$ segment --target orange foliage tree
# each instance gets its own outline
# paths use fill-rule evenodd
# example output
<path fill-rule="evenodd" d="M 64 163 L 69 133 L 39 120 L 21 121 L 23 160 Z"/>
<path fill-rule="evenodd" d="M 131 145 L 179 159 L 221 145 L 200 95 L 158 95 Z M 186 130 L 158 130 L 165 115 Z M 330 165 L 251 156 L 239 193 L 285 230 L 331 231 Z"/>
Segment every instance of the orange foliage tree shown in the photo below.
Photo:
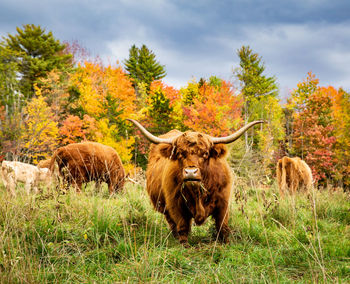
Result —
<path fill-rule="evenodd" d="M 124 164 L 130 163 L 133 142 L 135 140 L 128 136 L 128 128 L 125 119 L 135 112 L 135 102 L 136 98 L 134 90 L 128 77 L 120 66 L 115 67 L 109 66 L 105 67 L 99 63 L 86 62 L 83 66 L 79 65 L 76 73 L 72 75 L 71 82 L 76 88 L 79 94 L 76 105 L 82 108 L 84 114 L 94 119 L 96 123 L 91 123 L 88 128 L 92 127 L 97 128 L 94 140 L 106 145 L 112 146 L 118 151 Z M 71 121 L 66 121 L 67 125 L 71 122 L 75 121 L 77 133 L 82 140 L 87 133 L 92 133 L 91 129 L 85 129 L 85 134 L 81 135 L 84 127 L 76 118 L 70 118 Z"/>
<path fill-rule="evenodd" d="M 135 102 L 136 98 L 134 90 L 128 77 L 119 65 L 117 68 L 110 66 L 105 67 L 100 64 L 96 63 L 85 62 L 85 66 L 80 66 L 77 71 L 72 77 L 72 83 L 77 87 L 80 94 L 79 102 L 86 114 L 97 119 L 104 118 L 108 118 L 112 123 L 116 123 L 120 131 L 124 131 L 124 120 L 131 115 L 129 114 L 135 112 Z"/>
<path fill-rule="evenodd" d="M 60 127 L 59 132 L 61 139 L 61 144 L 66 145 L 71 143 L 75 143 L 83 141 L 95 141 L 97 136 L 99 136 L 98 129 L 96 124 L 96 120 L 85 114 L 82 120 L 77 116 L 72 115 L 68 115 L 66 119 L 62 122 L 62 126 Z"/>
<path fill-rule="evenodd" d="M 337 170 L 337 178 L 340 182 L 340 186 L 350 187 L 350 94 L 341 89 L 337 91 L 333 89 L 332 91 L 334 94 L 332 97 L 334 98 L 333 105 L 333 113 L 335 124 L 335 132 L 336 142 L 335 149 L 336 155 L 338 159 Z"/>
<path fill-rule="evenodd" d="M 222 80 L 217 84 L 209 84 L 205 81 L 197 84 L 196 89 L 192 82 L 188 85 L 189 90 L 183 89 L 180 91 L 182 92 L 185 104 L 183 108 L 184 116 L 184 125 L 191 129 L 209 134 L 213 136 L 221 136 L 228 135 L 233 130 L 239 127 L 243 121 L 241 116 L 242 100 L 239 96 L 235 95 L 235 91 L 231 83 Z"/>

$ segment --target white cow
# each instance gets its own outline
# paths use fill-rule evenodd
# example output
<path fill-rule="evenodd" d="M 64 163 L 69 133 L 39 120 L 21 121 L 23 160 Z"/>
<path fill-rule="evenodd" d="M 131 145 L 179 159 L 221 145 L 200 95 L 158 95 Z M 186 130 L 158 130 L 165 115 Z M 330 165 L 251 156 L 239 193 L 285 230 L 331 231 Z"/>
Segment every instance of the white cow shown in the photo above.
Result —
<path fill-rule="evenodd" d="M 40 182 L 50 185 L 52 181 L 52 176 L 50 171 L 46 168 L 37 168 L 36 166 L 25 163 L 14 161 L 3 161 L 1 167 L 0 173 L 4 184 L 7 189 L 12 193 L 10 194 L 16 195 L 15 189 L 17 182 L 23 182 L 26 190 L 29 195 L 31 188 L 33 188 L 34 192 L 38 192 L 38 187 Z"/>

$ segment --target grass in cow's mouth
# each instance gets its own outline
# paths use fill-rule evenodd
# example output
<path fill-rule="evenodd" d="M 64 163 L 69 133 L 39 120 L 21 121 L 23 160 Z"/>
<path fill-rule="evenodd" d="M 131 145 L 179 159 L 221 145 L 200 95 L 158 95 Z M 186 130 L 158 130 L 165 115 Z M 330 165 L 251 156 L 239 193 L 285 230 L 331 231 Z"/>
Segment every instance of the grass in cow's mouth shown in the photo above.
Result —
<path fill-rule="evenodd" d="M 143 183 L 136 185 L 129 183 L 123 192 L 109 196 L 107 186 L 98 192 L 91 183 L 80 194 L 70 191 L 63 195 L 55 191 L 46 189 L 38 196 L 21 194 L 11 198 L 0 184 L 0 283 L 79 283 L 83 282 L 112 283 L 136 282 L 175 283 L 234 283 L 279 282 L 283 283 L 306 282 L 337 282 L 344 283 L 350 281 L 350 196 L 342 192 L 321 191 L 309 196 L 279 199 L 276 185 L 266 188 L 240 188 L 240 194 L 233 198 L 230 209 L 231 243 L 226 245 L 216 241 L 213 219 L 208 219 L 203 226 L 193 226 L 189 239 L 189 248 L 182 247 L 169 231 L 164 217 L 153 209 L 145 192 Z"/>

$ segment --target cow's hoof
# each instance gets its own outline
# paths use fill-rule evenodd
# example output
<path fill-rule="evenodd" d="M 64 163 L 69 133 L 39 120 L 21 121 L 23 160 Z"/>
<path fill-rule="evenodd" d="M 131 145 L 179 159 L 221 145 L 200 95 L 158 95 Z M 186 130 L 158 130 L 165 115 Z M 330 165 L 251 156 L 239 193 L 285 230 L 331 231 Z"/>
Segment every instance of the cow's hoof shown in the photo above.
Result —
<path fill-rule="evenodd" d="M 180 244 L 185 248 L 190 248 L 190 246 L 187 240 L 185 241 L 180 241 Z"/>

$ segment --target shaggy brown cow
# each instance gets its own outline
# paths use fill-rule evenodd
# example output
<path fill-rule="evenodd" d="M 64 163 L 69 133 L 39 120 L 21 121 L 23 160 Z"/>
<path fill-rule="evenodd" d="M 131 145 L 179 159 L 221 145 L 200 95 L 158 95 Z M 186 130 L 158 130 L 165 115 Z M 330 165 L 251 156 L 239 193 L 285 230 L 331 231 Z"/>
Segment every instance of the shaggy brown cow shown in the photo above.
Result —
<path fill-rule="evenodd" d="M 276 170 L 277 178 L 280 194 L 283 197 L 285 193 L 290 192 L 288 193 L 294 194 L 297 190 L 302 191 L 308 191 L 312 186 L 313 179 L 311 170 L 309 166 L 302 160 L 298 157 L 290 158 L 286 156 L 278 161 Z"/>
<path fill-rule="evenodd" d="M 125 172 L 121 161 L 116 151 L 111 147 L 94 142 L 85 142 L 81 143 L 76 143 L 67 145 L 56 150 L 51 160 L 50 169 L 53 173 L 55 161 L 57 163 L 60 174 L 64 180 L 71 184 L 75 185 L 77 191 L 81 191 L 82 184 L 91 181 L 96 181 L 97 183 L 106 182 L 108 185 L 110 194 L 121 189 L 124 185 L 125 179 Z"/>
<path fill-rule="evenodd" d="M 228 208 L 231 196 L 232 180 L 231 171 L 225 157 L 228 149 L 225 144 L 233 142 L 252 126 L 263 121 L 252 122 L 230 136 L 217 138 L 197 132 L 188 131 L 184 133 L 177 130 L 173 130 L 164 135 L 157 137 L 148 132 L 138 121 L 128 119 L 138 127 L 146 138 L 156 145 L 151 145 L 148 166 L 146 174 L 147 184 L 147 191 L 156 210 L 164 214 L 174 236 L 178 238 L 181 243 L 187 245 L 191 224 L 193 217 L 196 225 L 201 225 L 210 216 L 214 217 L 218 238 L 227 243 L 229 234 L 228 219 Z"/>

